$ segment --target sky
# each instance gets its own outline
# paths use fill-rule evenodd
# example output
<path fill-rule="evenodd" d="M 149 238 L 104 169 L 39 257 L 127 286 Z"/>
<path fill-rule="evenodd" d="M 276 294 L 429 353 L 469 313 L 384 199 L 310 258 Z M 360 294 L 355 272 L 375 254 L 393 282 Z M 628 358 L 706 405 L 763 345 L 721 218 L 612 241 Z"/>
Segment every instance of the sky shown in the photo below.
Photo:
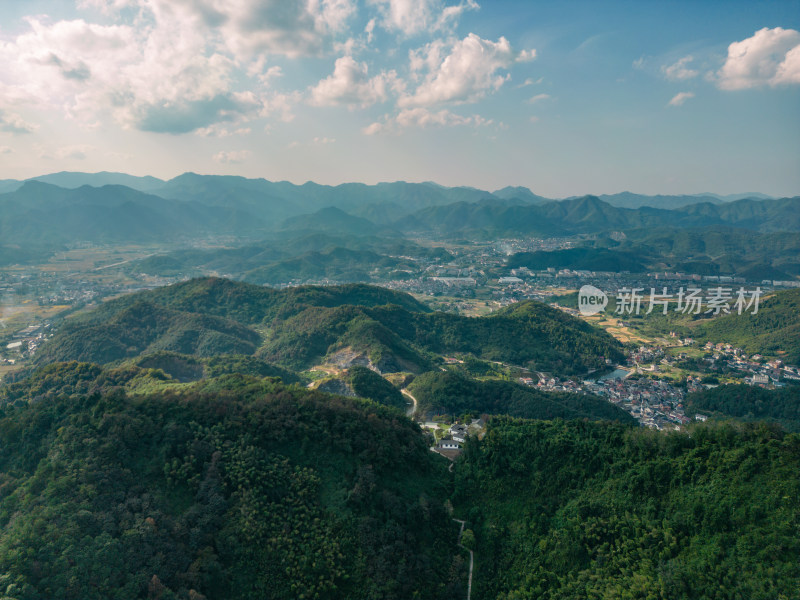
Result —
<path fill-rule="evenodd" d="M 800 195 L 800 1 L 698 1 L 301 0 L 1 0 L 0 5 L 0 179 L 21 179 L 59 171 L 115 171 L 170 179 L 186 171 L 337 185 L 344 182 L 427 181 L 492 190 L 518 184 L 550 198 L 627 191 L 649 194 L 761 192 L 777 196 Z"/>

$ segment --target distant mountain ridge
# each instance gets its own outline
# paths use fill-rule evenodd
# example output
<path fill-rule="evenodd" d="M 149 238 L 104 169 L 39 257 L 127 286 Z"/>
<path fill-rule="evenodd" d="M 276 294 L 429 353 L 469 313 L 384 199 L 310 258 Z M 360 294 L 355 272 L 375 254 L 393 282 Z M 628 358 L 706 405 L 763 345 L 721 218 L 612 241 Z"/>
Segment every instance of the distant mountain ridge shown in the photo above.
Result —
<path fill-rule="evenodd" d="M 728 226 L 757 231 L 800 231 L 800 198 L 724 200 L 717 196 L 642 196 L 626 192 L 610 196 L 585 196 L 558 201 L 540 197 L 524 187 L 506 187 L 493 193 L 468 187 L 446 187 L 431 183 L 392 182 L 373 185 L 349 183 L 331 187 L 310 182 L 301 185 L 231 176 L 207 176 L 187 173 L 165 182 L 156 178 L 131 176 L 117 173 L 56 173 L 21 182 L 0 182 L 0 190 L 14 189 L 0 194 L 0 238 L 6 244 L 20 244 L 43 239 L 52 244 L 83 242 L 150 242 L 163 239 L 181 240 L 202 236 L 229 236 L 252 239 L 283 229 L 297 233 L 324 232 L 363 236 L 397 236 L 397 232 L 449 236 L 505 237 L 519 235 L 557 236 L 659 227 L 687 228 Z"/>
<path fill-rule="evenodd" d="M 568 235 L 650 228 L 693 228 L 727 226 L 764 232 L 781 231 L 800 231 L 800 197 L 771 200 L 753 200 L 745 199 L 722 204 L 704 202 L 670 210 L 646 207 L 636 209 L 615 207 L 595 196 L 586 196 L 568 200 L 547 202 L 539 204 L 520 204 L 491 200 L 474 203 L 463 202 L 423 209 L 396 223 L 396 228 L 409 232 L 428 233 L 440 235 L 474 236 L 485 238 L 521 235 Z"/>
<path fill-rule="evenodd" d="M 332 186 L 310 182 L 296 184 L 286 181 L 271 181 L 266 179 L 219 175 L 204 175 L 188 172 L 167 180 L 151 176 L 136 176 L 118 172 L 106 172 L 89 173 L 64 171 L 41 175 L 24 180 L 0 180 L 0 193 L 15 191 L 27 181 L 38 181 L 72 189 L 84 186 L 101 187 L 107 185 L 122 185 L 144 192 L 152 192 L 167 198 L 180 199 L 209 197 L 213 194 L 248 191 L 286 200 L 293 196 L 306 198 L 319 209 L 328 204 L 348 210 L 347 201 L 352 198 L 355 204 L 363 204 L 367 194 L 374 195 L 372 201 L 391 202 L 411 199 L 413 208 L 421 208 L 420 201 L 434 204 L 461 201 L 475 201 L 492 197 L 504 200 L 514 199 L 532 203 L 574 199 L 581 196 L 570 196 L 559 198 L 540 196 L 524 186 L 507 186 L 492 192 L 467 186 L 447 187 L 429 181 L 416 183 L 401 181 L 379 183 L 372 185 L 354 182 Z M 745 199 L 765 200 L 776 198 L 759 192 L 739 193 L 724 195 L 714 193 L 650 195 L 625 191 L 612 194 L 595 194 L 602 200 L 621 208 L 637 208 L 644 206 L 669 209 L 701 202 L 721 203 Z"/>

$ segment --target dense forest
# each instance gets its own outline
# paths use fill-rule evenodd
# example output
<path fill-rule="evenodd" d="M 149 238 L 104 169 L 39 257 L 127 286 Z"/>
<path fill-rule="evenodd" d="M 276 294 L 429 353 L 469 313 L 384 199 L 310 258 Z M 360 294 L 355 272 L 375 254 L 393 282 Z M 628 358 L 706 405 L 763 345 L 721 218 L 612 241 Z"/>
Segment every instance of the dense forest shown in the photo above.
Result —
<path fill-rule="evenodd" d="M 120 392 L 98 395 L 64 394 L 33 403 L 4 404 L 0 419 L 0 585 L 8 600 L 146 598 L 224 599 L 277 598 L 436 598 L 464 596 L 464 558 L 455 544 L 457 529 L 443 505 L 448 493 L 446 460 L 428 451 L 418 427 L 392 410 L 373 403 L 287 388 L 279 384 L 240 375 L 205 380 L 181 392 L 132 397 Z"/>
<path fill-rule="evenodd" d="M 699 413 L 711 416 L 734 417 L 748 421 L 764 420 L 778 422 L 789 431 L 800 432 L 800 386 L 794 385 L 772 390 L 768 390 L 753 386 L 732 384 L 715 387 L 690 394 L 686 400 L 686 411 L 690 416 Z"/>
<path fill-rule="evenodd" d="M 621 346 L 609 335 L 576 318 L 538 302 L 526 301 L 484 317 L 472 318 L 453 314 L 412 312 L 395 306 L 367 308 L 344 306 L 333 309 L 311 308 L 275 325 L 269 338 L 259 352 L 268 360 L 294 368 L 304 368 L 322 359 L 326 354 L 348 347 L 363 353 L 383 371 L 401 371 L 422 372 L 430 370 L 437 356 L 454 353 L 469 353 L 485 360 L 502 361 L 531 368 L 569 374 L 584 373 L 592 369 L 604 369 L 607 360 L 618 361 L 622 359 Z"/>
<path fill-rule="evenodd" d="M 481 441 L 470 439 L 456 470 L 454 506 L 474 533 L 476 554 L 473 597 L 504 599 L 654 599 L 765 600 L 797 598 L 800 577 L 798 527 L 800 523 L 800 437 L 763 424 L 714 424 L 693 426 L 687 433 L 665 433 L 600 422 L 570 421 L 527 421 L 497 417 L 490 422 L 487 434 Z"/>
<path fill-rule="evenodd" d="M 69 319 L 36 355 L 38 364 L 73 360 L 105 364 L 163 351 L 207 357 L 223 354 L 255 355 L 289 369 L 307 369 L 345 348 L 365 356 L 382 372 L 406 371 L 419 373 L 433 369 L 443 353 L 470 353 L 482 359 L 502 361 L 571 375 L 605 367 L 607 360 L 618 361 L 622 359 L 621 346 L 611 336 L 563 312 L 534 301 L 523 302 L 485 317 L 473 318 L 444 313 L 432 313 L 410 295 L 363 284 L 324 287 L 306 286 L 277 290 L 223 279 L 203 278 L 120 298 Z"/>
<path fill-rule="evenodd" d="M 450 473 L 445 459 L 432 453 L 418 427 L 401 414 L 401 394 L 372 370 L 353 366 L 341 377 L 355 391 L 376 401 L 342 397 L 283 384 L 271 365 L 249 356 L 203 358 L 163 352 L 109 367 L 80 363 L 50 364 L 25 380 L 2 387 L 0 398 L 0 579 L 5 599 L 108 598 L 450 598 L 465 595 L 467 555 L 456 543 L 458 529 L 451 516 L 468 520 L 463 543 L 475 548 L 474 598 L 653 598 L 766 599 L 795 597 L 800 547 L 800 439 L 775 425 L 714 422 L 693 425 L 683 434 L 637 429 L 627 414 L 592 396 L 547 394 L 506 381 L 472 379 L 460 372 L 432 372 L 417 377 L 410 387 L 422 406 L 448 406 L 450 411 L 522 414 L 537 420 L 494 416 L 482 438 L 470 438 Z"/>

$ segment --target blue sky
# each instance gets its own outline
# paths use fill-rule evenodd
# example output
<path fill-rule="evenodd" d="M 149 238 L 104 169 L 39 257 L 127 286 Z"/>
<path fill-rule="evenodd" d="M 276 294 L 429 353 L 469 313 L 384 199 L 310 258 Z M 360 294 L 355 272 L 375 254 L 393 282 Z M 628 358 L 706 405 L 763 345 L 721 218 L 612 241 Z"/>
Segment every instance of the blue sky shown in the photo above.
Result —
<path fill-rule="evenodd" d="M 800 195 L 800 1 L 528 2 L 457 0 L 6 0 L 0 4 L 0 178 L 23 178 L 59 170 L 117 171 L 168 178 L 186 171 L 335 184 L 347 181 L 427 181 L 492 189 L 521 184 L 550 197 L 629 190 L 642 193 L 761 192 L 777 195 Z"/>

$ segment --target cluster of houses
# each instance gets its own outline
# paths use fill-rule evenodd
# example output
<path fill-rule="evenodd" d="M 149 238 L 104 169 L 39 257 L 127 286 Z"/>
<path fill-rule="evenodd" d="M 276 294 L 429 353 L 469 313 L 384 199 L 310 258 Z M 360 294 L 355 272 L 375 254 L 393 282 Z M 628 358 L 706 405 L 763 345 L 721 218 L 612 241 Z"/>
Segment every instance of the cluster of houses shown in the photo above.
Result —
<path fill-rule="evenodd" d="M 673 429 L 692 420 L 684 414 L 684 404 L 685 390 L 673 386 L 666 381 L 643 378 L 641 379 L 607 379 L 596 382 L 586 382 L 586 390 L 607 399 L 633 416 L 641 425 L 657 429 Z M 692 386 L 696 385 L 693 379 Z"/>
<path fill-rule="evenodd" d="M 600 395 L 625 410 L 644 426 L 659 429 L 670 428 L 687 423 L 691 420 L 684 414 L 683 403 L 685 393 L 683 389 L 675 387 L 663 380 L 618 378 L 614 377 L 592 381 L 578 382 L 540 375 L 538 382 L 529 377 L 520 377 L 519 382 L 526 385 L 533 385 L 542 390 Z M 702 387 L 700 381 L 693 379 L 686 384 L 690 392 Z"/>
<path fill-rule="evenodd" d="M 3 358 L 1 359 L 3 364 L 15 364 L 19 358 L 28 357 L 33 356 L 39 347 L 50 335 L 50 323 L 46 322 L 40 325 L 32 325 L 20 330 L 13 334 L 11 341 L 6 344 Z"/>
<path fill-rule="evenodd" d="M 703 348 L 712 355 L 708 360 L 712 367 L 725 366 L 736 371 L 748 374 L 743 381 L 748 384 L 763 387 L 773 387 L 783 385 L 781 380 L 800 381 L 800 370 L 797 366 L 785 365 L 782 360 L 778 359 L 764 362 L 763 357 L 758 354 L 747 355 L 742 349 L 735 347 L 730 344 L 707 342 Z"/>
<path fill-rule="evenodd" d="M 474 419 L 468 424 L 456 422 L 449 427 L 444 435 L 435 446 L 430 449 L 449 458 L 453 459 L 459 455 L 468 437 L 472 435 L 480 436 L 485 430 L 486 423 L 483 418 Z"/>

